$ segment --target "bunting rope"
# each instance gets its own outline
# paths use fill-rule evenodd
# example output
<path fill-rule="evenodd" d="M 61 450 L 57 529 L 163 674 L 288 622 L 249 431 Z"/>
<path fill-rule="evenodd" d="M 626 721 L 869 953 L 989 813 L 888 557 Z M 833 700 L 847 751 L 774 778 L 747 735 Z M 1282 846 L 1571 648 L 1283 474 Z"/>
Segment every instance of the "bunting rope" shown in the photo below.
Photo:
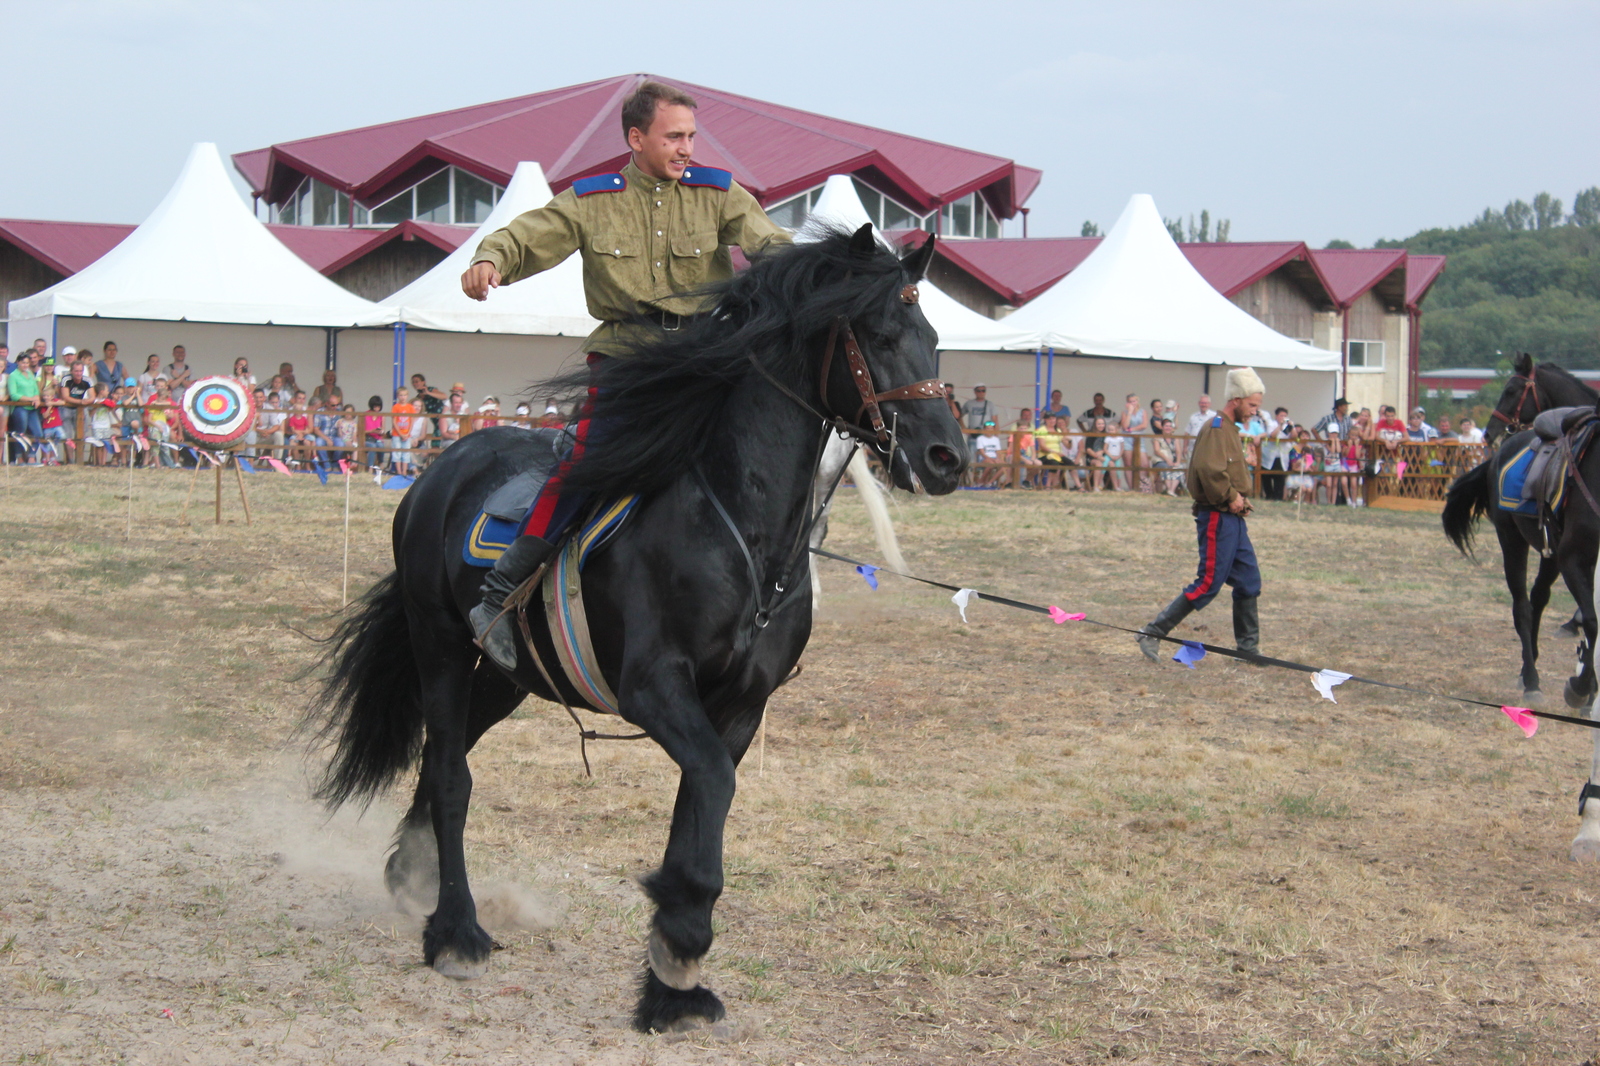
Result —
<path fill-rule="evenodd" d="M 1259 666 L 1270 666 L 1311 675 L 1312 685 L 1326 698 L 1335 703 L 1332 688 L 1347 681 L 1502 711 L 1531 738 L 1537 728 L 1536 719 L 1545 719 L 1600 730 L 1600 721 L 1535 709 L 1510 706 L 1357 675 L 1165 635 L 1146 634 L 1139 630 L 1091 618 L 1082 613 L 1069 613 L 1059 606 L 1035 604 L 893 570 L 814 547 L 809 550 L 815 555 L 851 565 L 876 590 L 876 574 L 883 573 L 954 592 L 953 600 L 966 621 L 965 607 L 975 598 L 1050 617 L 1056 625 L 1071 621 L 1138 636 L 1149 636 L 1179 646 L 1175 660 L 1190 668 L 1208 652 Z"/>

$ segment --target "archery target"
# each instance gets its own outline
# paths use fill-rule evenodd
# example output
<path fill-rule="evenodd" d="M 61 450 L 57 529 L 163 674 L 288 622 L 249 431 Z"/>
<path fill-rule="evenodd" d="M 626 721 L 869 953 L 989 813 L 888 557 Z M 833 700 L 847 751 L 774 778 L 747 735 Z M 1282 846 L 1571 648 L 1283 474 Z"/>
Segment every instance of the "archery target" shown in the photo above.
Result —
<path fill-rule="evenodd" d="M 254 421 L 255 411 L 253 395 L 235 379 L 221 376 L 211 376 L 197 380 L 185 391 L 179 409 L 180 418 L 186 431 L 198 441 L 211 444 L 225 444 L 233 441 L 247 433 Z"/>

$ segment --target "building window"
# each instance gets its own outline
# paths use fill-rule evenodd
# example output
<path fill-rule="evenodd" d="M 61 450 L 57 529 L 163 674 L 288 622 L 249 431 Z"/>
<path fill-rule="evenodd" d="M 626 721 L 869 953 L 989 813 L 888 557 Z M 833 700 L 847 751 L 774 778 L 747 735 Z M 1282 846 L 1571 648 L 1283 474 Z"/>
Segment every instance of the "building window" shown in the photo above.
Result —
<path fill-rule="evenodd" d="M 927 220 L 886 195 L 867 185 L 859 179 L 852 178 L 854 187 L 875 226 L 883 230 L 932 228 L 927 226 Z"/>
<path fill-rule="evenodd" d="M 1001 235 L 999 221 L 994 215 L 985 198 L 977 192 L 972 192 L 941 208 L 939 235 L 949 237 L 997 238 Z"/>
<path fill-rule="evenodd" d="M 1363 341 L 1353 340 L 1348 342 L 1348 368 L 1353 369 L 1378 370 L 1384 369 L 1384 341 Z"/>
<path fill-rule="evenodd" d="M 410 219 L 437 222 L 476 225 L 486 220 L 504 190 L 493 183 L 453 167 L 446 167 L 370 209 L 352 201 L 349 194 L 307 176 L 277 209 L 275 219 L 280 224 L 315 226 L 391 226 Z"/>
<path fill-rule="evenodd" d="M 800 228 L 820 197 L 822 186 L 817 187 L 796 195 L 766 209 L 766 214 L 776 224 L 792 231 Z"/>

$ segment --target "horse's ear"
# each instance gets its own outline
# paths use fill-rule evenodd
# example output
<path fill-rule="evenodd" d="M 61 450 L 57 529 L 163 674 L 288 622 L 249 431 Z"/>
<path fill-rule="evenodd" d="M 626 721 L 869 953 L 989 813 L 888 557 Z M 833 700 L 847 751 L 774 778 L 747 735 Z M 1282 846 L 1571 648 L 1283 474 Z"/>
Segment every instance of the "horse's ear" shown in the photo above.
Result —
<path fill-rule="evenodd" d="M 851 253 L 856 256 L 869 259 L 877 253 L 877 245 L 872 223 L 865 223 L 852 236 L 850 244 Z"/>
<path fill-rule="evenodd" d="M 1534 371 L 1533 360 L 1530 353 L 1522 352 L 1515 356 L 1513 362 L 1513 369 L 1515 373 L 1524 377 L 1530 377 Z"/>
<path fill-rule="evenodd" d="M 922 281 L 932 258 L 937 236 L 930 234 L 920 248 L 916 248 L 903 257 L 901 261 L 902 267 L 910 277 L 913 283 Z"/>

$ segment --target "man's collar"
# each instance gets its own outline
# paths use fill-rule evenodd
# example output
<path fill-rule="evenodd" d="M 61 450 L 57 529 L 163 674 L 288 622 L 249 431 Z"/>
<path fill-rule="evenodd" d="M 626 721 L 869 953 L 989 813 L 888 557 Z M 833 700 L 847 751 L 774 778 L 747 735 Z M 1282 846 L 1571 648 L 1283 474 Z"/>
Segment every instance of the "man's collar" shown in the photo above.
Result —
<path fill-rule="evenodd" d="M 620 172 L 631 186 L 635 183 L 652 185 L 673 183 L 675 179 L 654 177 L 641 170 L 631 156 Z"/>

